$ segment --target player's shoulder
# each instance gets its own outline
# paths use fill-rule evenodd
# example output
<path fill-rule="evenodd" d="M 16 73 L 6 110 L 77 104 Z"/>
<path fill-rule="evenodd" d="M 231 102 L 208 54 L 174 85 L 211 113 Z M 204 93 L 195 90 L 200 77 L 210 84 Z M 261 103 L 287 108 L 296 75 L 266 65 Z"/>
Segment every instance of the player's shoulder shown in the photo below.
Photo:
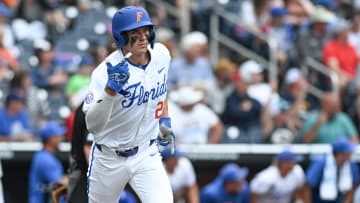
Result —
<path fill-rule="evenodd" d="M 161 55 L 163 57 L 169 57 L 170 59 L 170 53 L 166 46 L 163 44 L 158 42 L 156 43 L 155 43 L 153 48 L 152 50 L 152 54 Z"/>
<path fill-rule="evenodd" d="M 273 178 L 277 176 L 278 172 L 278 168 L 274 165 L 271 165 L 269 166 L 258 173 L 257 176 L 261 178 L 267 178 L 265 177 L 271 178 L 269 177 Z"/>

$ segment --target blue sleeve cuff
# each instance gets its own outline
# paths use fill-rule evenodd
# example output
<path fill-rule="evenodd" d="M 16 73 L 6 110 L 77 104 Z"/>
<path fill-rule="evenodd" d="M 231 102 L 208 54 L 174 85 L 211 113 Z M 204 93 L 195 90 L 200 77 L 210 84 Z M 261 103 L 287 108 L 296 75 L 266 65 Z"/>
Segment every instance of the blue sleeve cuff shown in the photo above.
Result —
<path fill-rule="evenodd" d="M 161 117 L 159 120 L 159 125 L 165 124 L 167 127 L 171 128 L 171 118 L 169 117 Z"/>

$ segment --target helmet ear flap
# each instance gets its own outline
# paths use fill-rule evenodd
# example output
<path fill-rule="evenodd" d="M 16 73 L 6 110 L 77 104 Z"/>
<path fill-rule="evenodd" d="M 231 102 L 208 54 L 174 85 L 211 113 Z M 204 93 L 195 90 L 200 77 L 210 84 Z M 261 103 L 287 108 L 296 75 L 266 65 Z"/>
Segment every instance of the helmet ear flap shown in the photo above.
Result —
<path fill-rule="evenodd" d="M 129 41 L 128 34 L 127 36 L 126 32 L 123 32 L 119 35 L 121 35 L 122 41 L 122 47 L 126 45 Z"/>

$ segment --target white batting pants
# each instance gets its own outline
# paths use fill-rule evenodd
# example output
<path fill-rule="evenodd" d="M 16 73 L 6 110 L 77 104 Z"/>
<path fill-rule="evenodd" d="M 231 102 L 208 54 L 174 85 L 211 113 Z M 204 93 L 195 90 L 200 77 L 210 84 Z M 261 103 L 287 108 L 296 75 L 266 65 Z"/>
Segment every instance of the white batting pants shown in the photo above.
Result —
<path fill-rule="evenodd" d="M 118 203 L 121 193 L 128 182 L 140 199 L 142 203 L 173 203 L 173 194 L 167 174 L 162 163 L 162 158 L 155 143 L 134 155 L 129 157 L 120 157 L 116 155 L 114 151 L 105 149 L 99 150 L 93 144 L 88 173 L 88 191 L 89 203 Z"/>

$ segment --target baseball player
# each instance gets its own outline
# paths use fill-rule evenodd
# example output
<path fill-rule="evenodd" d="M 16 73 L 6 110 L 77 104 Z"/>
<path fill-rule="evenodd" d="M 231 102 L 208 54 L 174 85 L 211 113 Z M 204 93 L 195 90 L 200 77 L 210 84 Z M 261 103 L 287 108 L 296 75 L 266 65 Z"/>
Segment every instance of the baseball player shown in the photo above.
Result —
<path fill-rule="evenodd" d="M 91 77 L 90 92 L 85 99 L 83 109 L 88 130 L 94 135 L 94 139 L 88 172 L 88 195 L 90 203 L 101 202 L 116 203 L 127 182 L 132 187 L 142 202 L 147 203 L 168 203 L 173 202 L 172 190 L 159 152 L 158 143 L 162 145 L 172 144 L 173 148 L 174 135 L 171 129 L 171 121 L 168 116 L 166 96 L 167 92 L 167 76 L 171 57 L 164 45 L 155 42 L 155 30 L 148 13 L 143 7 L 128 6 L 120 9 L 116 12 L 112 20 L 112 31 L 113 37 L 119 49 L 110 54 L 93 72 Z"/>

